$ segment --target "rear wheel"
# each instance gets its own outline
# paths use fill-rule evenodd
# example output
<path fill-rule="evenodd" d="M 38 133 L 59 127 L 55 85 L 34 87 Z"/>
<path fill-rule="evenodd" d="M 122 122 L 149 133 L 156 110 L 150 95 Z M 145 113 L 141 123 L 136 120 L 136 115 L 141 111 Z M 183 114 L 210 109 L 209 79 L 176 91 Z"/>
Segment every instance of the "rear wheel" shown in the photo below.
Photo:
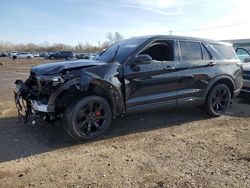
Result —
<path fill-rule="evenodd" d="M 30 55 L 29 57 L 28 55 L 27 59 L 31 59 Z"/>
<path fill-rule="evenodd" d="M 206 105 L 207 112 L 211 115 L 215 117 L 218 117 L 224 114 L 228 108 L 230 104 L 231 100 L 231 93 L 229 89 L 226 85 L 222 84 L 217 84 L 219 85 L 214 86 L 209 93 L 207 98 Z"/>
<path fill-rule="evenodd" d="M 110 105 L 108 103 L 104 98 L 97 96 L 87 96 L 70 106 L 66 109 L 64 114 L 65 124 L 65 129 L 69 136 L 78 141 L 82 141 L 91 139 L 95 138 L 99 136 L 105 132 L 109 126 L 111 122 L 112 116 Z"/>

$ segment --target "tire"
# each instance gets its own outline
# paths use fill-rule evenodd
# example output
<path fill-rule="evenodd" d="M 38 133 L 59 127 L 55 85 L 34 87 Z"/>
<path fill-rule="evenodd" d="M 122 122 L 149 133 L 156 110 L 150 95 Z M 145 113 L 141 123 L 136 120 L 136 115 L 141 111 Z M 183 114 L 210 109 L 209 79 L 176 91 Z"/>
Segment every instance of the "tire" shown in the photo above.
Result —
<path fill-rule="evenodd" d="M 219 85 L 215 85 L 210 91 L 207 97 L 206 103 L 205 106 L 206 109 L 209 114 L 214 117 L 218 117 L 224 114 L 227 110 L 231 102 L 231 93 L 228 87 L 224 84 L 217 84 Z"/>
<path fill-rule="evenodd" d="M 30 57 L 29 55 L 27 58 L 28 60 L 32 58 Z"/>
<path fill-rule="evenodd" d="M 64 59 L 68 60 L 71 60 L 71 57 L 67 57 Z"/>
<path fill-rule="evenodd" d="M 55 57 L 53 56 L 48 59 L 55 60 Z"/>
<path fill-rule="evenodd" d="M 75 140 L 80 142 L 96 138 L 103 134 L 108 128 L 111 122 L 112 114 L 110 106 L 108 102 L 104 98 L 97 96 L 93 95 L 91 96 L 87 96 L 79 100 L 68 107 L 66 109 L 63 116 L 65 129 L 69 136 Z"/>

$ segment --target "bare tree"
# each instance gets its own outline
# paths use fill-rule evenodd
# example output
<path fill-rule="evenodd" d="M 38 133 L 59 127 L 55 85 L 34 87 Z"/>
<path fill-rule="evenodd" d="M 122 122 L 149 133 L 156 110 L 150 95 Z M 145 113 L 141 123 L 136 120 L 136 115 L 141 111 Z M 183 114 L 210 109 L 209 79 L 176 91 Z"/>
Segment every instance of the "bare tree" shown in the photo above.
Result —
<path fill-rule="evenodd" d="M 52 51 L 69 50 L 77 52 L 83 52 L 88 53 L 102 51 L 102 50 L 107 48 L 112 44 L 117 42 L 123 39 L 123 37 L 120 33 L 116 32 L 112 33 L 113 32 L 106 33 L 106 37 L 107 41 L 102 42 L 98 41 L 98 45 L 93 45 L 88 42 L 83 43 L 79 42 L 76 46 L 72 46 L 63 44 L 55 44 L 49 45 L 49 42 L 45 41 L 44 43 L 38 44 L 31 43 L 23 44 L 13 44 L 8 42 L 0 41 L 0 51 L 7 51 L 5 52 L 14 51 Z"/>
<path fill-rule="evenodd" d="M 106 39 L 107 39 L 109 44 L 111 45 L 112 44 L 121 41 L 119 40 L 123 40 L 123 36 L 119 33 L 117 32 L 111 33 L 113 32 L 109 32 L 107 33 L 106 34 Z"/>

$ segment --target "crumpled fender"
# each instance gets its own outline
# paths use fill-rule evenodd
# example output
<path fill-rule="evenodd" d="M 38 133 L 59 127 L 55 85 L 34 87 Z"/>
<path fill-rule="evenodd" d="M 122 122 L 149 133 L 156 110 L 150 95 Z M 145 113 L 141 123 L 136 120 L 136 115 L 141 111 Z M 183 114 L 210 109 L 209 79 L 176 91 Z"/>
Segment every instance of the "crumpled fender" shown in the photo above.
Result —
<path fill-rule="evenodd" d="M 122 93 L 121 88 L 122 83 L 119 81 L 118 77 L 116 77 L 112 75 L 109 76 L 108 80 L 105 80 L 105 78 L 103 78 L 91 72 L 83 71 L 80 76 L 79 82 L 80 86 L 80 89 L 82 92 L 90 90 L 92 86 L 97 86 L 103 89 L 108 97 L 110 101 L 112 106 L 112 110 L 114 118 L 124 113 L 125 113 L 125 107 Z"/>

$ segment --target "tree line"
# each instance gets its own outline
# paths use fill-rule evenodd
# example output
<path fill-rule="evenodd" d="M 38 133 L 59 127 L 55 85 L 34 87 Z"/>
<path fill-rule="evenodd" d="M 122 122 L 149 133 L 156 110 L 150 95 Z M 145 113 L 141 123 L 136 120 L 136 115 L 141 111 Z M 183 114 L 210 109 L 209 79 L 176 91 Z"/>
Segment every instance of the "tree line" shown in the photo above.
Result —
<path fill-rule="evenodd" d="M 114 43 L 119 42 L 117 41 L 123 40 L 124 37 L 119 33 L 117 32 L 111 33 L 113 32 L 108 32 L 110 33 L 106 33 L 106 41 L 102 42 L 99 41 L 97 45 L 93 45 L 88 42 L 83 43 L 81 42 L 74 46 L 70 45 L 62 44 L 55 44 L 49 45 L 45 43 L 43 44 L 36 44 L 32 43 L 22 44 L 13 44 L 9 42 L 0 41 L 0 51 L 7 51 L 5 52 L 14 51 L 31 51 L 40 52 L 44 51 L 49 52 L 60 51 L 64 50 L 78 52 L 85 53 L 89 53 L 101 51 L 107 48 Z"/>

